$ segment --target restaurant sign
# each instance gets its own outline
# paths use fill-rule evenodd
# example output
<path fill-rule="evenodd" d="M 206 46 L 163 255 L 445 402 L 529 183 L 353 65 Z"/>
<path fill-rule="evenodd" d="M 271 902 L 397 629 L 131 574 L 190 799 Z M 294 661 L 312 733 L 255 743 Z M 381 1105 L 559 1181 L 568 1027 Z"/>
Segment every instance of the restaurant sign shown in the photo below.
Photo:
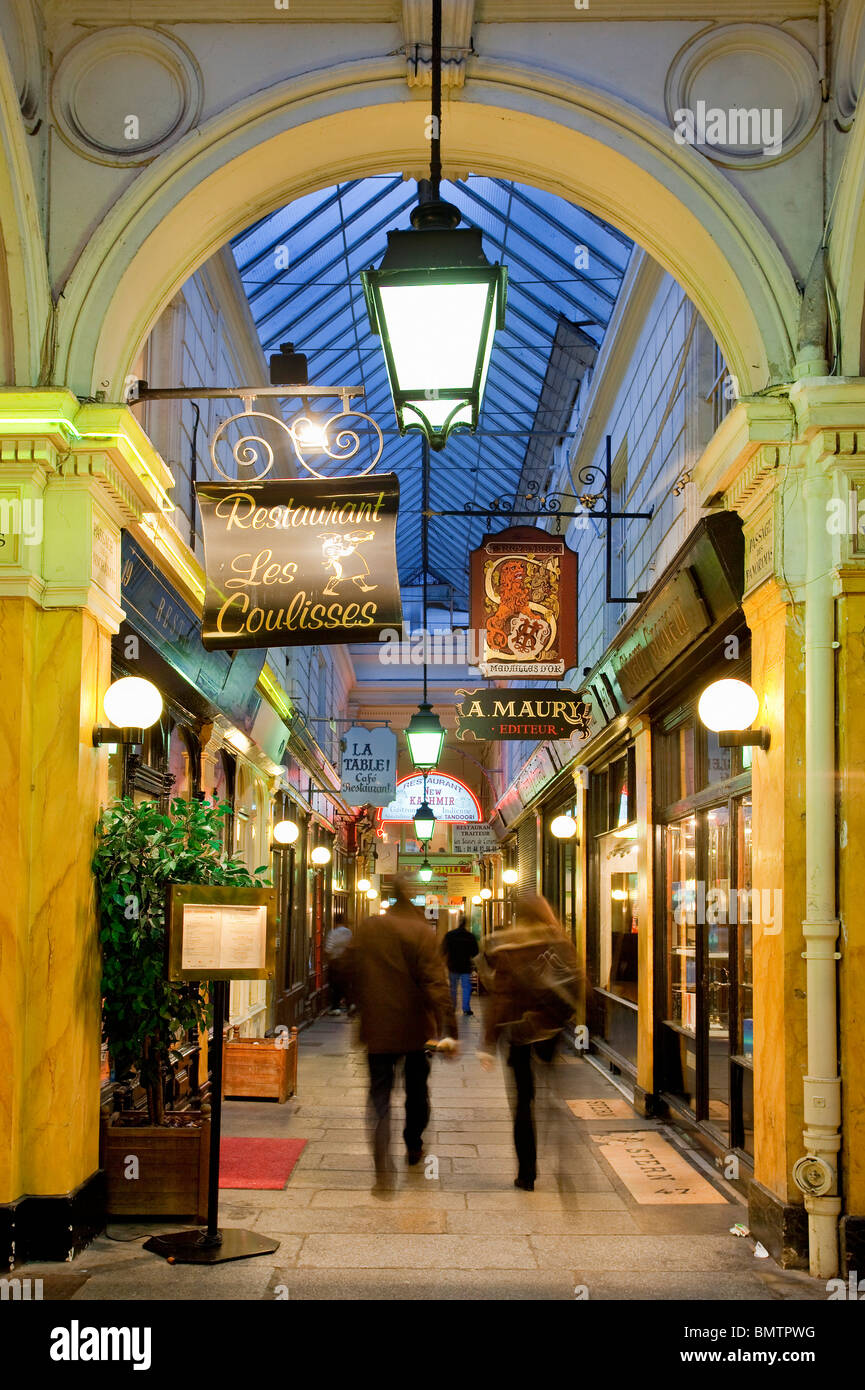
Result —
<path fill-rule="evenodd" d="M 425 789 L 426 799 L 438 822 L 481 822 L 480 806 L 473 792 L 457 778 L 437 773 L 431 773 L 426 776 L 414 775 L 403 778 L 397 785 L 396 796 L 380 813 L 381 822 L 410 822 L 424 800 Z"/>
<path fill-rule="evenodd" d="M 207 650 L 316 645 L 327 643 L 378 642 L 383 631 L 401 626 L 402 617 L 395 548 L 399 485 L 396 474 L 247 483 L 210 483 L 196 485 L 205 542 L 206 593 L 201 641 Z"/>
<path fill-rule="evenodd" d="M 387 728 L 368 729 L 356 725 L 348 730 L 342 742 L 341 765 L 341 797 L 351 806 L 383 806 L 391 800 L 396 790 L 397 740 L 396 733 Z"/>
<path fill-rule="evenodd" d="M 527 689 L 480 689 L 473 691 L 457 690 L 455 694 L 464 696 L 457 708 L 457 738 L 462 739 L 507 741 L 517 740 L 564 739 L 576 733 L 582 742 L 590 736 L 593 722 L 591 702 L 584 694 L 563 693 L 552 689 L 537 691 Z"/>
<path fill-rule="evenodd" d="M 471 626 L 485 635 L 479 666 L 485 678 L 560 679 L 577 662 L 577 556 L 560 537 L 534 527 L 514 527 L 486 536 L 470 558 Z"/>

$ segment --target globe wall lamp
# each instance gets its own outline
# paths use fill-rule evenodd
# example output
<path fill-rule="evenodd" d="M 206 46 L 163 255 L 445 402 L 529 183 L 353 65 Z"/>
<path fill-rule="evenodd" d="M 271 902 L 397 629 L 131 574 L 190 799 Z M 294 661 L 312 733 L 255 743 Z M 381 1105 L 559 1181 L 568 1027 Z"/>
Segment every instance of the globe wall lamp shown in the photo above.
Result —
<path fill-rule="evenodd" d="M 510 887 L 516 885 L 518 881 L 518 871 L 512 868 L 503 870 L 502 879 L 504 884 Z"/>
<path fill-rule="evenodd" d="M 282 848 L 294 846 L 299 836 L 299 826 L 291 820 L 282 820 L 274 825 L 272 834 L 277 847 Z"/>
<path fill-rule="evenodd" d="M 375 887 L 371 887 L 366 890 L 366 898 L 371 902 L 378 898 L 379 894 L 377 889 Z"/>
<path fill-rule="evenodd" d="M 356 887 L 358 892 L 366 893 L 371 887 L 371 881 L 365 877 L 358 880 Z"/>
<path fill-rule="evenodd" d="M 702 693 L 698 702 L 698 714 L 705 727 L 718 734 L 718 745 L 723 748 L 742 747 L 758 747 L 767 752 L 770 746 L 770 730 L 764 726 L 754 730 L 753 724 L 759 712 L 760 699 L 748 683 L 735 679 L 724 679 L 712 683 Z"/>
<path fill-rule="evenodd" d="M 576 835 L 577 829 L 577 824 L 575 818 L 568 814 L 563 814 L 554 818 L 550 826 L 550 831 L 555 838 L 562 840 L 571 839 Z"/>
<path fill-rule="evenodd" d="M 109 744 L 140 750 L 143 746 L 144 730 L 152 726 L 160 718 L 163 708 L 162 698 L 156 686 L 148 680 L 137 677 L 123 677 L 113 682 L 106 691 L 103 700 L 103 709 L 111 727 L 97 726 L 93 731 L 93 746 Z"/>
<path fill-rule="evenodd" d="M 332 856 L 331 851 L 327 846 L 319 845 L 312 849 L 310 856 L 312 864 L 318 868 L 322 868 L 330 862 Z"/>
<path fill-rule="evenodd" d="M 480 890 L 480 896 L 481 900 L 485 902 L 491 900 L 492 896 L 492 892 L 489 888 L 485 887 Z"/>
<path fill-rule="evenodd" d="M 483 900 L 480 895 L 476 895 L 472 897 L 472 904 L 476 906 L 482 905 Z"/>

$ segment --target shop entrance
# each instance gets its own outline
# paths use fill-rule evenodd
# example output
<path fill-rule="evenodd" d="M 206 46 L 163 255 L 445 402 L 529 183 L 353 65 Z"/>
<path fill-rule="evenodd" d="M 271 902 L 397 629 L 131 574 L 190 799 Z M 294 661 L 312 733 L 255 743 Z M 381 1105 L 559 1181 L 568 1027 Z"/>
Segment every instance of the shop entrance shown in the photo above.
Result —
<path fill-rule="evenodd" d="M 715 736 L 688 719 L 659 741 L 668 754 L 665 776 L 684 777 L 691 794 L 668 807 L 659 831 L 660 906 L 664 916 L 658 933 L 661 955 L 656 972 L 657 990 L 659 1089 L 677 1110 L 686 1111 L 719 1145 L 753 1157 L 753 1081 L 752 932 L 761 908 L 751 890 L 751 822 L 750 767 L 742 765 L 743 750 L 718 749 Z M 671 748 L 677 749 L 673 762 L 668 761 Z"/>

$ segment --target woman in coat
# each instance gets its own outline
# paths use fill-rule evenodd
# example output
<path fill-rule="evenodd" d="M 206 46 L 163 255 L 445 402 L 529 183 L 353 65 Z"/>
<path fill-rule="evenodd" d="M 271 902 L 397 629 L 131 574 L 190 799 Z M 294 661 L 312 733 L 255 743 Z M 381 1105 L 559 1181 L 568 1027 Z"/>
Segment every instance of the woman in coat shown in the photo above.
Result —
<path fill-rule="evenodd" d="M 562 1030 L 575 1014 L 579 997 L 580 973 L 574 949 L 544 897 L 527 894 L 515 902 L 515 926 L 492 934 L 487 941 L 479 974 L 487 992 L 482 1050 L 478 1054 L 483 1070 L 491 1070 L 499 1042 L 507 1047 L 507 1064 L 513 1074 L 512 1103 L 514 1118 L 514 1138 L 518 1167 L 515 1186 L 530 1192 L 535 1187 L 537 1146 L 534 1111 L 536 1061 L 552 1064 Z"/>

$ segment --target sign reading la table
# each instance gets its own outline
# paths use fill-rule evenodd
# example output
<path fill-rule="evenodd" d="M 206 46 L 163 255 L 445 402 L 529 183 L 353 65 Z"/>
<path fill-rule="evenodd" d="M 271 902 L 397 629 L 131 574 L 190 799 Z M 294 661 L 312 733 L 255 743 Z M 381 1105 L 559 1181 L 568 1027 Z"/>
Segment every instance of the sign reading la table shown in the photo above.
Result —
<path fill-rule="evenodd" d="M 400 485 L 395 473 L 386 475 L 249 483 L 208 483 L 195 486 L 203 524 L 207 582 L 202 630 L 203 647 L 213 650 L 378 641 L 383 630 L 401 627 L 402 615 L 394 544 Z"/>
<path fill-rule="evenodd" d="M 393 798 L 396 789 L 397 739 L 395 732 L 387 728 L 368 729 L 356 725 L 348 730 L 344 738 L 341 760 L 341 795 L 348 804 L 354 806 L 370 805 L 383 807 Z"/>
<path fill-rule="evenodd" d="M 493 740 L 562 739 L 578 733 L 582 742 L 590 736 L 593 721 L 591 704 L 582 693 L 563 693 L 556 690 L 508 689 L 480 689 L 473 691 L 457 690 L 456 694 L 464 697 L 457 709 L 457 735 L 459 739 Z"/>

